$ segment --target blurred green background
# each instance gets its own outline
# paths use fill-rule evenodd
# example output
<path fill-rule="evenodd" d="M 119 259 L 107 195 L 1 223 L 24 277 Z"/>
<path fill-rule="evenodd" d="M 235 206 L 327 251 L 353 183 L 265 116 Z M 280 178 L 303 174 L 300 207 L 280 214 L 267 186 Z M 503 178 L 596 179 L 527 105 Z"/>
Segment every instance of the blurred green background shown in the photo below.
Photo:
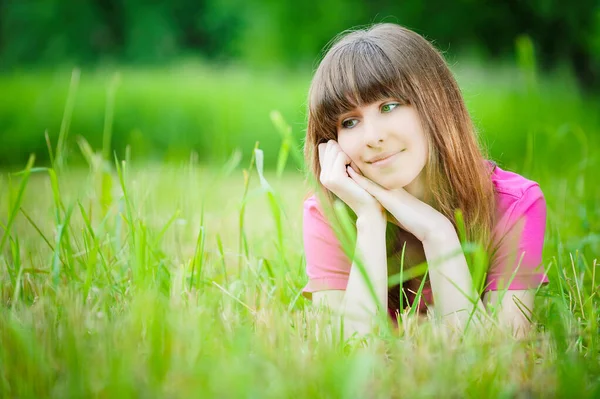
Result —
<path fill-rule="evenodd" d="M 314 2 L 267 0 L 180 0 L 143 2 L 138 0 L 0 0 L 0 397 L 198 397 L 322 397 L 600 397 L 598 254 L 600 250 L 600 149 L 600 0 L 557 1 L 545 0 L 397 0 L 325 0 Z M 381 331 L 368 346 L 329 338 L 322 311 L 300 296 L 307 279 L 302 241 L 302 201 L 307 190 L 295 152 L 290 153 L 286 172 L 268 170 L 258 177 L 249 162 L 256 140 L 264 152 L 266 167 L 280 166 L 290 144 L 300 150 L 306 124 L 307 91 L 322 50 L 337 33 L 356 26 L 385 21 L 403 24 L 430 39 L 444 54 L 457 78 L 482 140 L 500 166 L 539 182 L 548 206 L 543 262 L 551 283 L 538 291 L 534 320 L 540 324 L 530 341 L 511 340 L 499 329 L 456 337 L 404 313 L 397 337 Z M 62 153 L 51 169 L 23 169 L 33 152 L 36 167 L 47 165 L 58 147 Z M 114 151 L 120 160 L 130 156 L 131 162 L 108 163 Z"/>
<path fill-rule="evenodd" d="M 133 159 L 163 162 L 187 160 L 194 151 L 202 163 L 223 163 L 237 148 L 248 159 L 257 140 L 265 153 L 266 166 L 275 166 L 282 138 L 270 119 L 271 110 L 281 111 L 300 147 L 305 127 L 306 96 L 312 73 L 325 46 L 339 31 L 376 22 L 394 22 L 407 26 L 428 38 L 445 54 L 460 83 L 471 112 L 486 144 L 495 158 L 519 169 L 527 168 L 527 155 L 536 150 L 551 159 L 568 151 L 576 158 L 579 151 L 578 130 L 595 137 L 600 129 L 599 83 L 600 59 L 600 1 L 582 0 L 568 6 L 551 0 L 517 1 L 409 1 L 324 0 L 317 2 L 286 2 L 270 0 L 174 0 L 169 2 L 109 0 L 80 1 L 70 0 L 0 0 L 0 167 L 21 167 L 33 152 L 41 165 L 50 159 L 45 134 L 46 130 L 54 148 L 62 125 L 71 162 L 81 160 L 76 140 L 81 135 L 96 149 L 101 149 L 105 133 L 111 134 L 111 148 L 122 158 L 129 144 Z M 71 91 L 72 111 L 68 99 Z M 71 83 L 74 68 L 76 79 Z"/>

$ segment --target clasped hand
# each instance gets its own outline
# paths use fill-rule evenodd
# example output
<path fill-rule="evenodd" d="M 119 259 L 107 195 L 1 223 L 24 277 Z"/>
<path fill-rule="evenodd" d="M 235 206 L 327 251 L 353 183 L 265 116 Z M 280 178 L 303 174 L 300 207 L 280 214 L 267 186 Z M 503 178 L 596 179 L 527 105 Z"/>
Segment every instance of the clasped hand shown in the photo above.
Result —
<path fill-rule="evenodd" d="M 392 189 L 386 189 L 363 175 L 353 168 L 353 162 L 341 149 L 336 141 L 332 140 L 318 145 L 321 169 L 320 182 L 353 209 L 358 216 L 373 209 L 382 210 L 387 210 L 393 219 L 390 220 L 423 242 L 435 234 L 444 231 L 451 226 L 450 221 L 442 214 L 429 205 L 407 192 L 404 188 Z"/>

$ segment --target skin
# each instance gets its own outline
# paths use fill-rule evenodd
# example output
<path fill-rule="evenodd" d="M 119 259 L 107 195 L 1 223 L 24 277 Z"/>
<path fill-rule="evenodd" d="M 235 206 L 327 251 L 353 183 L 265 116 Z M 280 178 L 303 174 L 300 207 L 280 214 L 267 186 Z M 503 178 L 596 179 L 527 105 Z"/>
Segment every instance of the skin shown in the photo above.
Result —
<path fill-rule="evenodd" d="M 427 137 L 424 133 L 417 113 L 414 107 L 402 104 L 394 100 L 379 102 L 358 108 L 341 116 L 337 127 L 338 143 L 342 152 L 348 155 L 358 172 L 387 189 L 396 189 L 403 188 L 415 197 L 422 199 L 426 189 L 422 172 L 426 164 L 429 154 Z M 401 152 L 393 160 L 391 164 L 381 167 L 370 162 L 373 157 L 389 152 Z"/>
<path fill-rule="evenodd" d="M 530 290 L 509 290 L 503 298 L 495 291 L 486 292 L 482 301 L 472 287 L 472 279 L 454 227 L 446 217 L 424 202 L 428 189 L 423 172 L 428 158 L 428 141 L 416 109 L 397 100 L 389 99 L 358 107 L 339 117 L 337 129 L 338 140 L 320 144 L 321 183 L 357 213 L 357 254 L 361 257 L 370 279 L 374 282 L 378 301 L 374 301 L 353 263 L 346 291 L 330 290 L 313 293 L 313 300 L 318 304 L 325 304 L 337 310 L 351 322 L 346 321 L 347 334 L 368 333 L 375 314 L 387 303 L 387 265 L 384 240 L 387 219 L 395 223 L 421 243 L 430 268 L 429 276 L 436 305 L 436 311 L 448 325 L 462 331 L 470 315 L 474 310 L 476 323 L 483 325 L 497 322 L 490 319 L 486 311 L 495 307 L 498 327 L 510 329 L 517 336 L 524 336 L 531 326 L 526 316 L 519 308 L 533 309 L 534 292 Z M 387 154 L 396 154 L 383 163 L 372 162 L 374 158 Z"/>

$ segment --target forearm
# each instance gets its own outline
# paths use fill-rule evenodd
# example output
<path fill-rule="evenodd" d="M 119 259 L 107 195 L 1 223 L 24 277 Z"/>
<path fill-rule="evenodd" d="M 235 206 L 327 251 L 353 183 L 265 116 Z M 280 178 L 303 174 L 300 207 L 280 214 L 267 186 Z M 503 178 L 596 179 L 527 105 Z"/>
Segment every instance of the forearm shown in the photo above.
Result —
<path fill-rule="evenodd" d="M 485 312 L 485 308 L 474 287 L 466 259 L 461 249 L 460 241 L 453 227 L 451 225 L 442 227 L 423 241 L 424 250 L 429 266 L 429 276 L 434 299 L 436 312 L 449 324 L 462 329 L 470 318 L 478 321 Z"/>
<path fill-rule="evenodd" d="M 387 310 L 387 264 L 385 234 L 386 226 L 386 219 L 378 215 L 366 215 L 357 218 L 357 238 L 355 255 L 341 309 L 344 322 L 345 335 L 350 336 L 356 331 L 360 336 L 371 332 L 373 325 L 374 318 L 380 310 Z M 371 282 L 373 290 L 370 289 L 367 280 Z M 358 261 L 363 267 L 362 272 Z"/>
<path fill-rule="evenodd" d="M 527 289 L 523 290 L 509 290 L 504 292 L 500 290 L 487 291 L 483 298 L 483 302 L 487 310 L 497 317 L 498 327 L 512 332 L 515 337 L 522 338 L 526 336 L 532 327 L 531 323 L 532 311 L 534 306 L 535 294 L 535 289 Z"/>

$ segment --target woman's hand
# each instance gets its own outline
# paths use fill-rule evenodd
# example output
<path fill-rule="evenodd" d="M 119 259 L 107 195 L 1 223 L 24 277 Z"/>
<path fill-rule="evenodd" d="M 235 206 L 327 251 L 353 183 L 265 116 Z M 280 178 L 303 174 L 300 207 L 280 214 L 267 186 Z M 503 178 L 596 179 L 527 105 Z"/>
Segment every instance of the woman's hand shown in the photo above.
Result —
<path fill-rule="evenodd" d="M 442 214 L 427 204 L 421 201 L 403 189 L 399 189 L 389 190 L 382 187 L 355 171 L 352 167 L 348 167 L 349 176 L 361 187 L 365 190 L 381 204 L 396 220 L 399 226 L 413 235 L 422 242 L 428 239 L 438 233 L 445 233 L 452 225 L 450 221 Z"/>
<path fill-rule="evenodd" d="M 357 216 L 366 215 L 384 215 L 384 210 L 381 204 L 355 181 L 350 176 L 348 173 L 349 166 L 352 162 L 348 155 L 344 153 L 338 143 L 334 140 L 330 140 L 326 143 L 322 143 L 318 145 L 319 158 L 321 167 L 320 180 L 321 184 L 339 198 L 355 212 Z"/>

